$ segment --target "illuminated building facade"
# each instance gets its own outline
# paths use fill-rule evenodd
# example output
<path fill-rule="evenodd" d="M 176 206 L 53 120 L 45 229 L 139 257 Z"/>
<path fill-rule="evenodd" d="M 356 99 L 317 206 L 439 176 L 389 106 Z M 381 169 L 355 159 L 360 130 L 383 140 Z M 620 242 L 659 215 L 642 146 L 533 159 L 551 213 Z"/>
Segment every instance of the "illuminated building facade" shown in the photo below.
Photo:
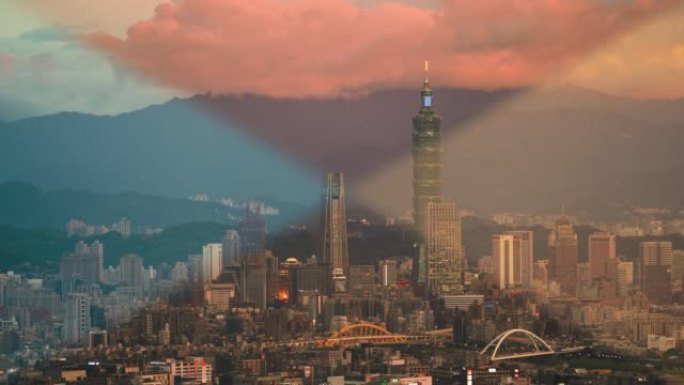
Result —
<path fill-rule="evenodd" d="M 428 288 L 432 293 L 451 294 L 461 292 L 463 288 L 463 279 L 462 275 L 465 269 L 465 262 L 463 258 L 461 247 L 461 222 L 455 211 L 455 205 L 451 203 L 438 203 L 428 202 L 427 255 Z"/>

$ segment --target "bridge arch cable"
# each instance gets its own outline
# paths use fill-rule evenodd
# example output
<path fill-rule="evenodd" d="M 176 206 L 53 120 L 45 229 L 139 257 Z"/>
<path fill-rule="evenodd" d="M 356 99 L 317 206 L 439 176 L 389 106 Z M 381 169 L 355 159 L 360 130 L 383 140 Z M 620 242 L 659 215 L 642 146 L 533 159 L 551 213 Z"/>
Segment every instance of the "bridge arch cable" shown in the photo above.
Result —
<path fill-rule="evenodd" d="M 517 334 L 520 334 L 528 338 L 531 342 L 535 351 L 527 354 L 552 354 L 556 352 L 548 343 L 533 333 L 525 329 L 512 329 L 498 335 L 483 348 L 480 354 L 485 355 L 493 346 L 493 350 L 491 358 L 494 359 L 498 358 L 499 349 L 504 342 L 510 337 Z"/>

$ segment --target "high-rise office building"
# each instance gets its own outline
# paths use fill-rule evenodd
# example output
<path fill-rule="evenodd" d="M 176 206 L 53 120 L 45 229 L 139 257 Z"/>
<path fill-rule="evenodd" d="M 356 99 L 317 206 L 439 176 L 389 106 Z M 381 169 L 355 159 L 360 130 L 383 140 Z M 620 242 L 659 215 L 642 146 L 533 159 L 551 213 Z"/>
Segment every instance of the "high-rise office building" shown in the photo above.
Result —
<path fill-rule="evenodd" d="M 265 222 L 261 217 L 260 210 L 258 207 L 256 212 L 251 212 L 248 203 L 245 209 L 243 220 L 239 223 L 239 233 L 241 260 L 241 264 L 245 266 L 254 266 L 263 267 L 266 249 L 266 242 L 265 238 L 266 230 L 266 226 Z"/>
<path fill-rule="evenodd" d="M 504 234 L 514 236 L 514 264 L 517 268 L 514 272 L 514 279 L 517 285 L 524 289 L 529 289 L 532 287 L 533 275 L 534 253 L 534 235 L 533 231 L 519 230 L 513 231 L 505 231 Z"/>
<path fill-rule="evenodd" d="M 204 288 L 204 292 L 205 304 L 212 309 L 222 312 L 230 310 L 230 303 L 235 295 L 236 290 L 235 283 L 230 283 L 213 282 L 205 284 Z"/>
<path fill-rule="evenodd" d="M 202 251 L 202 282 L 206 284 L 216 279 L 221 274 L 222 268 L 222 243 L 211 243 L 203 246 Z"/>
<path fill-rule="evenodd" d="M 377 276 L 375 265 L 351 265 L 349 268 L 349 277 L 348 284 L 350 293 L 371 293 L 376 290 Z"/>
<path fill-rule="evenodd" d="M 174 282 L 189 281 L 189 272 L 187 263 L 178 261 L 175 264 L 171 272 L 171 280 Z"/>
<path fill-rule="evenodd" d="M 291 295 L 290 291 L 291 287 L 291 277 L 293 268 L 299 265 L 300 263 L 295 257 L 288 258 L 280 264 L 278 274 L 278 298 L 280 301 L 292 303 L 294 299 Z"/>
<path fill-rule="evenodd" d="M 91 328 L 90 307 L 90 298 L 88 294 L 82 293 L 69 293 L 66 305 L 64 328 L 64 339 L 67 343 L 84 346 L 88 346 Z"/>
<path fill-rule="evenodd" d="M 515 287 L 514 273 L 515 269 L 514 256 L 514 236 L 510 235 L 494 235 L 491 237 L 492 247 L 493 270 L 494 282 L 497 287 L 503 289 L 511 288 Z"/>
<path fill-rule="evenodd" d="M 421 107 L 417 116 L 413 117 L 413 193 L 415 225 L 421 235 L 426 236 L 428 211 L 428 203 L 440 203 L 442 198 L 441 159 L 441 118 L 432 108 L 432 101 L 433 93 L 429 83 L 426 61 L 424 84 L 421 93 Z"/>
<path fill-rule="evenodd" d="M 103 265 L 104 253 L 103 244 L 97 240 L 89 245 L 83 241 L 79 241 L 74 248 L 74 252 L 64 257 L 60 263 L 60 274 L 63 280 L 67 280 L 75 278 L 79 279 L 86 285 L 102 282 L 103 278 Z"/>
<path fill-rule="evenodd" d="M 259 205 L 254 213 L 251 210 L 249 204 L 246 204 L 243 219 L 239 225 L 240 258 L 239 259 L 241 267 L 240 288 L 239 292 L 243 302 L 250 302 L 261 308 L 265 308 L 267 295 L 266 282 L 267 278 L 266 263 L 265 228 L 265 221 L 261 218 Z"/>
<path fill-rule="evenodd" d="M 266 308 L 268 301 L 268 272 L 266 266 L 247 266 L 244 271 L 241 284 L 243 288 L 241 291 L 243 301 L 246 302 L 251 303 L 258 308 Z"/>
<path fill-rule="evenodd" d="M 202 260 L 203 256 L 200 254 L 192 254 L 188 256 L 188 279 L 190 283 L 197 284 L 202 283 Z"/>
<path fill-rule="evenodd" d="M 240 266 L 240 238 L 238 232 L 235 230 L 229 229 L 226 233 L 223 239 L 222 255 L 223 263 L 223 267 L 234 266 Z"/>
<path fill-rule="evenodd" d="M 533 265 L 533 282 L 536 287 L 547 288 L 548 284 L 548 260 L 542 260 L 538 261 L 535 261 Z"/>
<path fill-rule="evenodd" d="M 492 253 L 491 257 L 492 261 L 493 276 L 498 287 L 502 289 L 530 289 L 532 284 L 533 264 L 533 235 L 531 231 L 508 231 L 501 235 L 492 235 Z"/>
<path fill-rule="evenodd" d="M 667 303 L 671 300 L 672 286 L 672 269 L 673 259 L 672 242 L 649 241 L 640 243 L 639 272 L 639 285 L 641 289 L 647 296 L 652 303 L 662 304 Z"/>
<path fill-rule="evenodd" d="M 645 242 L 640 242 L 640 260 L 645 265 L 657 265 L 672 266 L 673 250 L 672 242 L 660 241 L 647 241 Z"/>
<path fill-rule="evenodd" d="M 243 301 L 252 303 L 261 308 L 265 308 L 267 303 L 267 276 L 265 234 L 266 230 L 265 223 L 260 214 L 260 208 L 257 208 L 256 213 L 252 213 L 247 205 L 243 220 L 239 226 L 239 232 L 242 273 L 240 278 L 241 290 L 239 290 Z"/>
<path fill-rule="evenodd" d="M 616 239 L 615 235 L 609 232 L 597 232 L 589 235 L 588 251 L 588 255 L 592 279 L 601 279 L 607 277 L 607 268 L 608 264 L 616 259 Z"/>
<path fill-rule="evenodd" d="M 104 260 L 104 249 L 103 244 L 99 241 L 95 239 L 88 247 L 88 253 L 96 260 L 97 268 L 97 274 L 98 282 L 103 282 Z"/>
<path fill-rule="evenodd" d="M 326 265 L 319 264 L 316 257 L 313 256 L 303 263 L 290 266 L 289 275 L 290 282 L 289 295 L 290 303 L 297 303 L 300 299 L 300 292 L 316 292 L 324 296 L 328 294 L 331 285 L 330 281 L 331 277 Z"/>
<path fill-rule="evenodd" d="M 345 199 L 344 184 L 344 178 L 342 173 L 336 172 L 327 174 L 325 191 L 322 200 L 322 227 L 323 231 L 321 257 L 321 262 L 328 265 L 333 275 L 340 276 L 346 274 L 349 264 L 349 260 L 347 244 L 347 229 Z"/>
<path fill-rule="evenodd" d="M 273 255 L 271 251 L 267 251 L 265 259 L 265 272 L 266 278 L 265 299 L 266 305 L 273 302 L 278 296 L 280 286 L 279 275 L 279 269 L 280 265 L 279 261 L 277 257 Z"/>
<path fill-rule="evenodd" d="M 121 280 L 124 285 L 135 290 L 138 297 L 142 296 L 143 284 L 143 260 L 139 255 L 133 254 L 128 254 L 120 257 L 120 266 Z"/>
<path fill-rule="evenodd" d="M 470 316 L 465 310 L 456 309 L 453 319 L 453 338 L 452 342 L 457 345 L 463 345 L 469 343 L 472 326 L 472 321 Z"/>
<path fill-rule="evenodd" d="M 627 295 L 630 288 L 633 284 L 634 280 L 634 263 L 630 261 L 619 261 L 617 266 L 618 284 L 618 293 L 621 297 Z"/>
<path fill-rule="evenodd" d="M 602 304 L 607 305 L 616 305 L 623 301 L 620 295 L 620 261 L 616 258 L 611 258 L 605 263 L 606 269 L 605 275 L 603 277 L 596 279 L 592 279 L 591 291 L 595 288 L 597 289 L 599 298 Z M 590 263 L 590 277 L 593 272 Z"/>
<path fill-rule="evenodd" d="M 555 226 L 549 235 L 548 244 L 549 278 L 559 284 L 561 294 L 573 296 L 576 295 L 577 287 L 578 259 L 578 247 L 577 236 L 568 217 L 562 214 L 560 218 L 555 222 Z"/>
<path fill-rule="evenodd" d="M 459 292 L 463 289 L 463 274 L 465 266 L 461 248 L 461 222 L 455 211 L 455 205 L 451 203 L 439 203 L 429 202 L 428 207 L 427 230 L 427 259 L 428 287 L 431 292 L 443 294 L 451 294 Z"/>
<path fill-rule="evenodd" d="M 673 250 L 672 255 L 672 287 L 674 292 L 678 292 L 684 290 L 684 250 Z"/>
<path fill-rule="evenodd" d="M 590 290 L 592 288 L 591 265 L 587 262 L 579 262 L 577 265 L 577 281 L 576 279 L 578 289 L 577 293 L 578 297 L 586 297 L 588 294 L 587 290 Z"/>
<path fill-rule="evenodd" d="M 430 203 L 438 203 L 442 201 L 442 181 L 441 177 L 442 169 L 441 155 L 442 151 L 441 142 L 441 117 L 432 109 L 433 93 L 429 83 L 427 61 L 425 67 L 425 74 L 421 96 L 421 106 L 419 112 L 413 119 L 413 199 L 414 225 L 420 238 L 418 250 L 416 276 L 418 283 L 424 285 L 428 280 L 428 256 L 426 243 L 428 236 L 428 207 Z"/>

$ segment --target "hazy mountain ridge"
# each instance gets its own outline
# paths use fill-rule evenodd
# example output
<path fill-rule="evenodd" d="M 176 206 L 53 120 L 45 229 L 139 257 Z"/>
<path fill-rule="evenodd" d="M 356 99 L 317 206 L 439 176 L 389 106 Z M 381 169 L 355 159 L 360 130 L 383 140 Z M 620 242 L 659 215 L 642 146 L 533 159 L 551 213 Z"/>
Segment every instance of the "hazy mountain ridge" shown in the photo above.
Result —
<path fill-rule="evenodd" d="M 276 99 L 252 95 L 230 97 L 203 95 L 184 100 L 178 99 L 114 117 L 67 113 L 0 124 L 0 161 L 7 166 L 0 170 L 0 180 L 14 179 L 27 181 L 47 189 L 84 188 L 100 192 L 136 191 L 165 196 L 182 197 L 201 192 L 216 196 L 277 196 L 282 200 L 316 205 L 322 174 L 330 169 L 347 172 L 349 198 L 354 200 L 354 186 L 385 167 L 404 167 L 402 178 L 390 187 L 401 196 L 401 207 L 410 207 L 410 168 L 395 162 L 411 155 L 411 119 L 418 109 L 418 91 L 409 90 L 382 91 L 357 99 Z M 684 101 L 635 101 L 577 89 L 547 91 L 514 90 L 492 92 L 436 89 L 435 108 L 444 118 L 445 195 L 464 206 L 484 210 L 516 210 L 547 211 L 563 204 L 577 210 L 594 209 L 615 204 L 682 207 L 684 202 L 674 191 L 682 191 L 676 175 L 668 178 L 668 173 L 684 168 L 684 155 L 679 147 L 684 140 Z"/>
<path fill-rule="evenodd" d="M 169 227 L 162 233 L 148 236 L 136 234 L 124 240 L 119 233 L 113 232 L 84 239 L 89 243 L 97 239 L 104 244 L 104 265 L 118 266 L 120 256 L 130 253 L 136 253 L 143 257 L 146 265 L 156 265 L 164 262 L 172 264 L 176 261 L 186 261 L 189 254 L 201 253 L 202 245 L 214 242 L 220 242 L 229 226 L 211 222 L 183 223 Z M 60 259 L 67 253 L 72 252 L 76 243 L 82 239 L 78 238 L 67 238 L 64 231 L 48 228 L 19 228 L 0 225 L 0 268 L 23 271 L 45 269 L 58 272 Z"/>
<path fill-rule="evenodd" d="M 83 190 L 67 190 L 44 192 L 34 186 L 20 182 L 0 182 L 0 225 L 20 227 L 35 227 L 46 226 L 54 228 L 64 229 L 68 219 L 80 219 L 92 225 L 109 225 L 124 217 L 130 219 L 134 231 L 149 227 L 164 227 L 174 226 L 189 222 L 211 222 L 236 226 L 243 214 L 243 209 L 226 206 L 217 202 L 207 202 L 134 193 L 106 194 Z M 304 210 L 296 205 L 274 201 L 268 201 L 281 211 L 280 215 L 266 217 L 268 226 L 277 229 L 288 224 Z"/>
<path fill-rule="evenodd" d="M 99 117 L 75 113 L 65 113 L 7 123 L 0 131 L 0 163 L 7 166 L 0 169 L 0 180 L 19 180 L 34 184 L 46 190 L 85 189 L 97 192 L 114 193 L 128 191 L 179 198 L 202 193 L 216 198 L 233 197 L 244 199 L 274 197 L 281 194 L 301 203 L 309 200 L 296 197 L 317 196 L 319 178 L 314 179 L 305 168 L 274 152 L 188 103 L 180 107 L 171 102 L 165 105 L 153 106 L 146 109 L 113 117 Z M 265 179 L 264 183 L 251 183 L 255 174 Z"/>

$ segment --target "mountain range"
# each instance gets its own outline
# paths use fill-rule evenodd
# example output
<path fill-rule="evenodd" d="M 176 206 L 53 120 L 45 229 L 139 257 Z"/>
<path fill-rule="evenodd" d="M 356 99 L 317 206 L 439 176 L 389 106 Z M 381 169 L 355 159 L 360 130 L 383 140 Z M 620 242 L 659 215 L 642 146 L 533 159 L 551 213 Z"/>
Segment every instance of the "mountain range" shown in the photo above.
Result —
<path fill-rule="evenodd" d="M 138 232 L 147 228 L 164 228 L 190 223 L 202 223 L 207 222 L 236 227 L 243 214 L 243 209 L 218 202 L 193 200 L 186 198 L 172 198 L 140 193 L 101 193 L 85 190 L 59 190 L 45 192 L 34 186 L 23 182 L 12 181 L 0 183 L 0 226 L 10 226 L 20 228 L 42 228 L 64 229 L 67 222 L 72 219 L 81 220 L 91 225 L 110 225 L 125 217 L 131 221 L 133 231 Z M 277 210 L 279 214 L 264 216 L 269 229 L 274 230 L 290 225 L 305 210 L 300 206 L 288 202 L 268 201 L 263 203 Z"/>
<path fill-rule="evenodd" d="M 396 208 L 411 207 L 411 119 L 418 109 L 418 92 L 411 90 L 381 91 L 353 99 L 278 99 L 253 95 L 233 96 L 201 95 L 188 99 L 173 99 L 166 103 L 115 116 L 97 116 L 70 112 L 0 124 L 0 181 L 15 180 L 31 183 L 44 190 L 86 189 L 97 193 L 118 194 L 130 192 L 180 198 L 200 193 L 213 197 L 272 198 L 312 207 L 318 201 L 324 172 L 331 170 L 345 171 L 349 199 L 367 207 L 380 207 L 383 200 L 396 200 Z M 646 101 L 620 98 L 577 89 L 484 91 L 436 89 L 434 105 L 443 118 L 445 196 L 464 207 L 486 211 L 501 210 L 547 212 L 563 205 L 575 210 L 610 216 L 630 206 L 655 206 L 682 209 L 684 158 L 680 143 L 684 143 L 684 100 Z M 376 195 L 355 194 L 357 188 L 370 186 L 377 189 Z"/>

